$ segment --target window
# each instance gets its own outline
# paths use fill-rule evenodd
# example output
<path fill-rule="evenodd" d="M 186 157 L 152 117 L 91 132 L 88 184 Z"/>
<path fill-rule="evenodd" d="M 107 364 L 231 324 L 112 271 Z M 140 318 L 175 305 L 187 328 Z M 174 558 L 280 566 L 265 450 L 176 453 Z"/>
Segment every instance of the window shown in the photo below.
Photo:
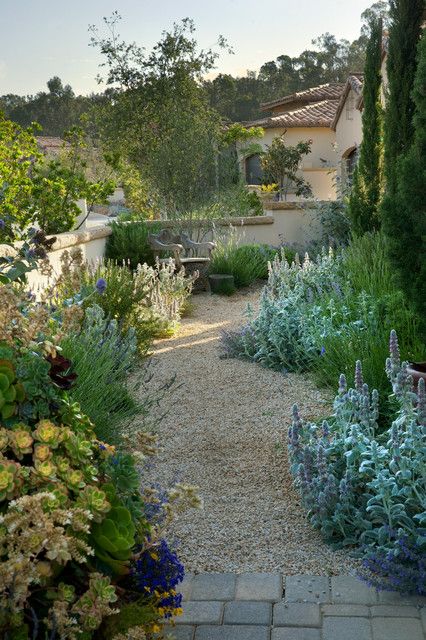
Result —
<path fill-rule="evenodd" d="M 245 162 L 246 183 L 252 185 L 261 185 L 263 178 L 263 173 L 260 161 L 260 158 L 258 154 L 255 154 L 248 157 Z"/>

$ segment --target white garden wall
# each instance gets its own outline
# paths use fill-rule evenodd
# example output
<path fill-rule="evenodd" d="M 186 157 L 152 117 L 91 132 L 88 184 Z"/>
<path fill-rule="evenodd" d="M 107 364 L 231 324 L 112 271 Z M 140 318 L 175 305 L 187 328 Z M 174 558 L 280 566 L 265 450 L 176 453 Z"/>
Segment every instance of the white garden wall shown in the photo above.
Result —
<path fill-rule="evenodd" d="M 264 204 L 264 215 L 251 217 L 222 219 L 213 221 L 218 233 L 222 234 L 232 227 L 238 239 L 241 244 L 262 243 L 277 246 L 283 243 L 302 247 L 319 238 L 321 229 L 312 203 L 271 202 Z M 49 257 L 54 273 L 60 273 L 60 260 L 63 252 L 77 247 L 81 249 L 84 259 L 90 262 L 95 262 L 103 258 L 108 237 L 111 233 L 110 227 L 104 225 L 81 230 L 58 234 Z M 38 272 L 32 272 L 29 276 L 29 283 L 33 291 L 37 291 L 46 286 L 48 279 Z M 171 221 L 163 221 L 161 226 L 170 227 L 183 223 Z M 202 221 L 194 223 L 194 227 L 210 225 L 212 221 Z M 148 221 L 147 225 L 158 224 L 158 221 L 152 222 Z M 211 231 L 206 237 L 212 236 Z"/>

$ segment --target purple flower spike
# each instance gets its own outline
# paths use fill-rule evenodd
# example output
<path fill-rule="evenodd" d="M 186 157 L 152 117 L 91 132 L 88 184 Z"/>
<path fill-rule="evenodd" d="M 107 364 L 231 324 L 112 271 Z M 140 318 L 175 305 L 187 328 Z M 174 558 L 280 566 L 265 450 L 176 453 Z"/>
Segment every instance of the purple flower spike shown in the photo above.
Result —
<path fill-rule="evenodd" d="M 390 353 L 391 358 L 394 363 L 400 363 L 400 355 L 397 335 L 395 330 L 391 330 L 390 335 L 389 347 Z"/>
<path fill-rule="evenodd" d="M 0 219 L 0 230 L 3 230 L 5 228 L 6 224 L 4 220 L 2 219 Z"/>
<path fill-rule="evenodd" d="M 344 374 L 341 374 L 339 378 L 339 394 L 343 394 L 346 393 L 347 389 L 347 383 L 346 378 Z"/>
<path fill-rule="evenodd" d="M 104 278 L 99 278 L 96 283 L 96 289 L 99 294 L 103 294 L 105 291 L 107 287 L 107 284 Z"/>
<path fill-rule="evenodd" d="M 363 388 L 363 383 L 362 368 L 361 361 L 357 360 L 356 362 L 355 373 L 355 387 L 357 391 L 362 392 Z"/>
<path fill-rule="evenodd" d="M 418 417 L 418 421 L 419 425 L 426 426 L 426 399 L 425 380 L 421 377 L 418 382 L 417 401 Z"/>

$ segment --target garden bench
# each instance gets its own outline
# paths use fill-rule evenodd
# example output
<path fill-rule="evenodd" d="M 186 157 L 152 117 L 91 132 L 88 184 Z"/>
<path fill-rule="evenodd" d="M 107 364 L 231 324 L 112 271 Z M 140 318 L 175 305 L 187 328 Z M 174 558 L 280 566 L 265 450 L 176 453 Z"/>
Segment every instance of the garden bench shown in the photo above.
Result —
<path fill-rule="evenodd" d="M 192 240 L 185 233 L 175 234 L 167 229 L 163 229 L 157 234 L 148 234 L 148 241 L 153 252 L 155 259 L 162 263 L 168 262 L 171 256 L 178 271 L 183 267 L 186 273 L 192 275 L 198 271 L 198 285 L 194 288 L 198 289 L 207 287 L 207 274 L 212 252 L 215 247 L 215 243 L 211 242 L 196 242 Z M 160 257 L 166 253 L 168 257 Z"/>

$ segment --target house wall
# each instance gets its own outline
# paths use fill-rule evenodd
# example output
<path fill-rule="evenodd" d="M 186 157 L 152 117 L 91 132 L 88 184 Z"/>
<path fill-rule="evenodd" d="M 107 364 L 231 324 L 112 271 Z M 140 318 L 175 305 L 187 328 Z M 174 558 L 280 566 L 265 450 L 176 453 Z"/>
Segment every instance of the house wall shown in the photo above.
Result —
<path fill-rule="evenodd" d="M 288 145 L 295 145 L 301 141 L 312 140 L 311 152 L 302 159 L 302 175 L 312 186 L 314 198 L 324 200 L 336 198 L 336 191 L 333 178 L 333 172 L 337 163 L 337 155 L 335 147 L 336 135 L 331 129 L 324 127 L 300 127 L 290 128 L 278 127 L 264 129 L 264 136 L 256 141 L 264 149 L 271 145 L 273 139 L 285 133 L 285 140 Z M 244 160 L 241 156 L 242 174 L 245 175 L 244 166 Z"/>
<path fill-rule="evenodd" d="M 336 126 L 336 148 L 339 159 L 337 169 L 337 178 L 344 185 L 347 179 L 346 164 L 345 160 L 350 151 L 359 146 L 362 140 L 362 113 L 355 106 L 359 96 L 352 90 L 348 94 L 345 104 L 343 108 Z M 350 105 L 353 108 L 346 108 Z"/>

